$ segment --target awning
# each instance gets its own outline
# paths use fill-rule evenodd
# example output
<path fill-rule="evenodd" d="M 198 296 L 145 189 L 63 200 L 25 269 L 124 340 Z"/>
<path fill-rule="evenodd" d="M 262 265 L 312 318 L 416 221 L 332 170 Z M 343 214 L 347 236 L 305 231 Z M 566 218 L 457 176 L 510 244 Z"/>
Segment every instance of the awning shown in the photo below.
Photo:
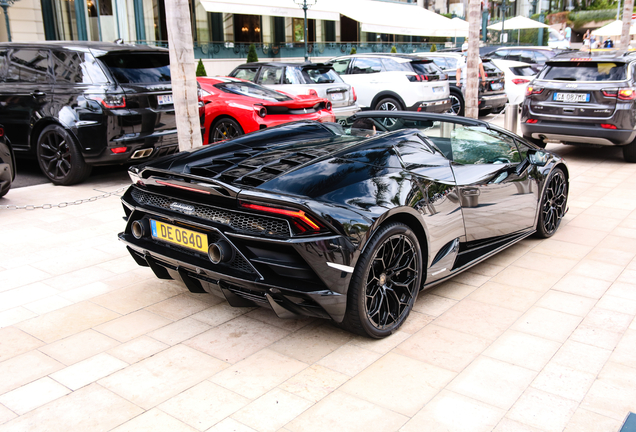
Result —
<path fill-rule="evenodd" d="M 414 4 L 405 4 L 376 1 L 352 0 L 318 0 L 326 6 L 332 5 L 333 10 L 337 10 L 342 14 L 360 23 L 361 31 L 368 32 L 417 36 L 437 36 L 442 31 L 448 31 L 451 37 L 456 26 L 447 18 L 418 6 Z"/>
<path fill-rule="evenodd" d="M 622 32 L 622 20 L 617 20 L 608 24 L 593 31 L 592 30 L 592 34 L 596 36 L 621 36 Z M 632 24 L 630 28 L 629 34 L 632 35 L 636 34 L 636 27 Z"/>
<path fill-rule="evenodd" d="M 252 15 L 259 15 L 283 17 L 304 18 L 304 12 L 302 8 L 295 4 L 293 0 L 233 0 L 217 1 L 202 0 L 200 3 L 207 12 L 216 12 Z M 308 9 L 307 16 L 310 19 L 319 19 L 324 20 L 339 21 L 340 15 L 337 9 L 326 5 L 324 0 L 318 0 L 316 4 Z"/>
<path fill-rule="evenodd" d="M 534 20 L 521 16 L 517 16 L 511 19 L 507 19 L 503 22 L 504 30 L 513 30 L 543 28 L 547 28 L 547 25 L 538 21 Z M 502 30 L 502 22 L 489 25 L 487 28 L 491 30 Z"/>

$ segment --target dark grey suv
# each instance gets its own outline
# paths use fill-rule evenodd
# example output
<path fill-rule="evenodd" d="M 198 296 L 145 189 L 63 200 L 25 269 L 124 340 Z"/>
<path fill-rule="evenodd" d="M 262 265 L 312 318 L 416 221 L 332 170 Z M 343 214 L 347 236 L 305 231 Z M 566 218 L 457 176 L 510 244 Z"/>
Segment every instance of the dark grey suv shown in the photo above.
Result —
<path fill-rule="evenodd" d="M 624 159 L 629 162 L 636 162 L 636 83 L 633 70 L 636 65 L 636 53 L 615 52 L 589 53 L 576 52 L 559 55 L 550 60 L 538 76 L 528 87 L 522 108 L 521 129 L 525 138 L 544 148 L 546 141 L 557 141 L 565 144 L 586 145 L 623 146 Z"/>

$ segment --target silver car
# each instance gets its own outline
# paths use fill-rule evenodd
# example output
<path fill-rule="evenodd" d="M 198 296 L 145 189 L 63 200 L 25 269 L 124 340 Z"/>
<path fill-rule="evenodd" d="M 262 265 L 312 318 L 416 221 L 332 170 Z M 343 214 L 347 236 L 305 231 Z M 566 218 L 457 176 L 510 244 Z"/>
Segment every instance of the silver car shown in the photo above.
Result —
<path fill-rule="evenodd" d="M 254 62 L 241 65 L 234 69 L 228 76 L 250 81 L 294 95 L 310 94 L 325 98 L 332 102 L 333 112 L 338 120 L 344 120 L 360 110 L 354 89 L 343 81 L 330 65 L 315 63 Z"/>

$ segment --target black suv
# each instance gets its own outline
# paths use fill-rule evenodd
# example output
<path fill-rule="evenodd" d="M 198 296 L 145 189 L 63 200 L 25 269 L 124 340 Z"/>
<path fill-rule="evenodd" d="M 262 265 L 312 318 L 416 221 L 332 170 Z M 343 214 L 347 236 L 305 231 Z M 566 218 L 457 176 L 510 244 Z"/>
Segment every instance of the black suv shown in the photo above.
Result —
<path fill-rule="evenodd" d="M 505 91 L 505 77 L 504 72 L 497 67 L 490 59 L 482 58 L 482 61 L 486 75 L 486 82 L 479 81 L 478 101 L 479 115 L 482 116 L 492 113 L 498 113 L 502 111 L 507 101 L 507 95 Z M 465 109 L 465 102 L 461 88 L 457 86 L 457 82 L 456 78 L 458 66 L 464 62 L 463 53 L 444 52 L 442 53 L 420 53 L 419 56 L 425 57 L 430 59 L 449 76 L 451 107 L 448 112 L 450 114 L 463 116 Z"/>
<path fill-rule="evenodd" d="M 636 162 L 636 81 L 634 70 L 636 64 L 636 53 L 628 53 L 615 51 L 594 53 L 581 52 L 565 53 L 557 56 L 548 62 L 543 70 L 528 87 L 522 108 L 521 129 L 524 137 L 543 147 L 546 141 L 559 141 L 566 144 L 589 145 L 622 146 L 625 160 L 629 162 Z"/>
<path fill-rule="evenodd" d="M 87 178 L 93 165 L 121 164 L 133 161 L 144 161 L 178 151 L 177 137 L 170 75 L 168 50 L 150 47 L 98 42 L 39 42 L 35 43 L 0 43 L 0 120 L 11 139 L 16 155 L 28 155 L 36 157 L 44 174 L 55 184 L 68 185 L 80 182 Z"/>

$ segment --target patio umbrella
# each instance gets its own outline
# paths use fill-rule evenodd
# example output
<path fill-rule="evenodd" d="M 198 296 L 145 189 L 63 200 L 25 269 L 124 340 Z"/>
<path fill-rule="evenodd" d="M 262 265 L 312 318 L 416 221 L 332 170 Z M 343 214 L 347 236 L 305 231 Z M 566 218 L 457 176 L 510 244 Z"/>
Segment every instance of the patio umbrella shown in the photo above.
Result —
<path fill-rule="evenodd" d="M 593 35 L 598 36 L 606 37 L 607 36 L 620 36 L 622 32 L 622 20 L 617 20 L 610 23 L 591 32 Z M 632 35 L 636 34 L 636 27 L 633 25 L 631 25 L 629 34 Z"/>
<path fill-rule="evenodd" d="M 507 30 L 511 30 L 518 29 L 518 44 L 519 42 L 520 34 L 520 30 L 523 29 L 548 28 L 548 25 L 522 16 L 517 16 L 505 21 L 503 25 L 504 28 L 502 30 L 502 23 L 496 23 L 486 27 L 491 30 L 496 30 L 500 31 Z"/>

